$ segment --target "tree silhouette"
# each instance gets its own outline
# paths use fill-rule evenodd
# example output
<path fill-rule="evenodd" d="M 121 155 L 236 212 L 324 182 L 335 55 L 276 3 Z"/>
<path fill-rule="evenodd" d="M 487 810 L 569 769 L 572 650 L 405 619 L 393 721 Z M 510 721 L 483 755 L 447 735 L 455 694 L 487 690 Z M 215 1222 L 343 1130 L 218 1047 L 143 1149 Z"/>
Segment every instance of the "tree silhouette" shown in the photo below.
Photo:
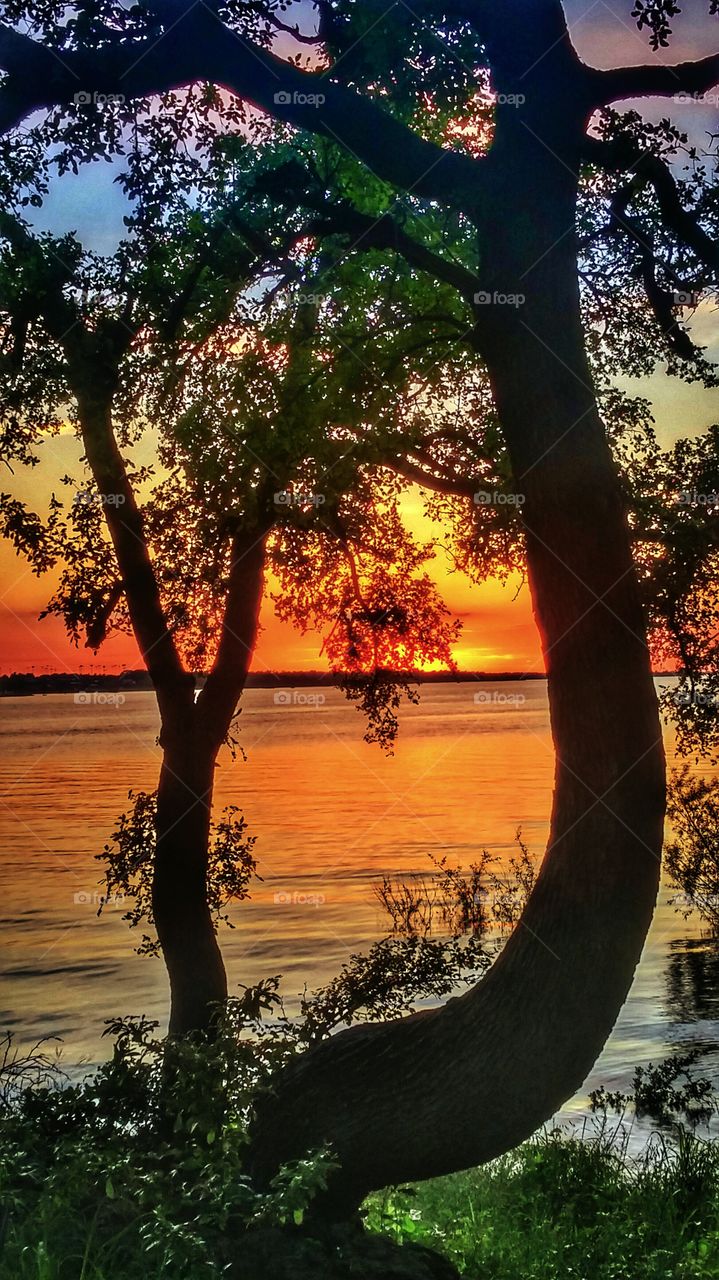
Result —
<path fill-rule="evenodd" d="M 157 796 L 141 793 L 121 820 L 108 854 L 108 889 L 130 895 L 129 921 L 154 924 L 171 981 L 171 1030 L 180 1033 L 207 1027 L 228 990 L 214 927 L 228 899 L 245 897 L 253 860 L 241 814 L 212 824 L 213 773 L 219 749 L 234 735 L 233 722 L 255 647 L 265 573 L 272 569 L 280 582 L 277 610 L 303 628 L 319 629 L 332 670 L 368 719 L 367 737 L 391 749 L 402 695 L 413 697 L 411 673 L 434 661 L 450 666 L 458 630 L 425 569 L 434 547 L 413 540 L 398 507 L 405 480 L 393 481 L 383 461 L 398 454 L 401 422 L 412 424 L 411 384 L 449 386 L 421 312 L 413 314 L 414 293 L 393 280 L 393 312 L 405 315 L 376 362 L 397 372 L 359 386 L 345 325 L 334 338 L 317 324 L 317 312 L 329 286 L 316 272 L 312 293 L 280 289 L 287 248 L 287 228 L 263 237 L 262 212 L 248 224 L 203 217 L 196 203 L 169 226 L 153 221 L 145 199 L 134 216 L 149 219 L 136 240 L 107 261 L 83 251 L 76 238 L 35 237 L 19 217 L 1 214 L 5 456 L 32 465 L 63 404 L 82 441 L 90 474 L 88 488 L 65 476 L 70 502 L 53 495 L 46 520 L 7 493 L 0 504 L 6 533 L 39 573 L 60 564 L 60 583 L 45 612 L 60 615 L 73 639 L 97 650 L 113 630 L 133 631 L 158 697 L 163 761 Z M 149 435 L 165 474 L 132 461 L 137 445 Z M 353 270 L 346 284 L 354 325 L 361 281 Z M 264 281 L 270 295 L 264 307 L 253 293 Z M 208 674 L 198 691 L 195 672 Z M 141 949 L 155 949 L 148 934 Z"/>
<path fill-rule="evenodd" d="M 221 7 L 157 0 L 145 8 L 82 4 L 58 24 L 55 5 L 10 8 L 0 40 L 0 61 L 6 69 L 0 118 L 7 129 L 44 107 L 65 122 L 75 155 L 104 154 L 135 119 L 137 100 L 170 92 L 201 79 L 344 152 L 339 191 L 329 184 L 325 229 L 395 247 L 412 266 L 455 290 L 469 310 L 468 333 L 478 361 L 485 365 L 522 509 L 528 572 L 547 668 L 557 770 L 549 848 L 521 922 L 489 975 L 466 996 L 430 1013 L 341 1033 L 302 1056 L 286 1073 L 257 1121 L 256 1166 L 260 1173 L 326 1139 L 333 1144 L 343 1166 L 332 1184 L 335 1207 L 346 1207 L 378 1184 L 446 1172 L 489 1158 L 524 1138 L 580 1084 L 604 1043 L 629 987 L 652 914 L 659 874 L 664 784 L 661 738 L 640 594 L 632 561 L 627 504 L 596 402 L 580 308 L 580 173 L 588 165 L 612 191 L 608 232 L 629 246 L 629 289 L 641 282 L 655 323 L 678 360 L 694 358 L 672 308 L 687 306 L 716 272 L 713 205 L 704 208 L 628 116 L 597 123 L 597 113 L 631 96 L 702 95 L 719 79 L 719 54 L 669 67 L 660 63 L 598 71 L 578 59 L 559 0 L 509 0 L 501 6 L 481 0 L 418 0 L 412 6 L 321 0 L 311 29 L 304 10 L 235 1 Z M 635 16 L 656 45 L 665 45 L 676 6 L 659 1 L 635 6 Z M 461 126 L 486 91 L 494 108 L 476 129 Z M 662 234 L 647 240 L 640 215 L 649 202 Z M 12 26 L 17 12 L 30 16 L 30 36 Z M 124 96 L 109 107 L 89 101 L 98 93 Z"/>

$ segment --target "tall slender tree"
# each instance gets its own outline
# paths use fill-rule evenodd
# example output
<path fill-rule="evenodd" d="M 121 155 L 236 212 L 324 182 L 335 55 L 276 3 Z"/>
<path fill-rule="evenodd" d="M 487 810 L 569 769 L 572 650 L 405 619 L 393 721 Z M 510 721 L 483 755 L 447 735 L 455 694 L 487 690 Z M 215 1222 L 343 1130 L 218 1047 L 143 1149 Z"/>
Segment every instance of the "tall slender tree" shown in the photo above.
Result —
<path fill-rule="evenodd" d="M 396 708 L 414 670 L 433 660 L 448 664 L 457 629 L 424 568 L 433 546 L 417 544 L 402 524 L 399 487 L 379 467 L 402 439 L 398 419 L 410 421 L 412 379 L 448 385 L 430 337 L 441 338 L 438 316 L 412 312 L 413 290 L 403 302 L 406 325 L 392 331 L 378 365 L 397 372 L 359 387 L 351 332 L 329 343 L 317 320 L 329 288 L 321 255 L 313 276 L 313 293 L 287 287 L 302 260 L 294 230 L 264 235 L 261 216 L 238 222 L 228 213 L 208 223 L 195 206 L 184 227 L 156 225 L 105 262 L 83 251 L 75 238 L 35 237 L 20 218 L 0 214 L 4 456 L 34 466 L 57 411 L 65 404 L 84 447 L 91 485 L 72 492 L 70 504 L 53 495 L 46 520 L 8 493 L 0 501 L 5 532 L 38 572 L 64 564 L 60 584 L 46 611 L 62 617 L 72 637 L 97 650 L 114 628 L 132 630 L 157 694 L 163 762 L 156 799 L 142 793 L 118 831 L 118 848 L 110 859 L 109 884 L 134 896 L 133 923 L 151 915 L 171 980 L 171 1031 L 181 1033 L 207 1028 L 228 993 L 212 912 L 227 896 L 244 895 L 250 859 L 242 821 L 225 823 L 212 841 L 213 780 L 219 750 L 228 740 L 255 648 L 265 575 L 273 568 L 286 588 L 281 611 L 299 625 L 324 630 L 331 666 L 369 718 L 368 736 L 389 746 L 397 729 Z M 333 284 L 351 315 L 359 304 L 357 272 L 346 272 L 346 285 L 334 273 Z M 161 466 L 161 477 L 133 461 L 137 444 L 150 435 Z M 402 284 L 394 280 L 393 313 L 401 303 Z M 199 690 L 195 676 L 208 671 Z"/>

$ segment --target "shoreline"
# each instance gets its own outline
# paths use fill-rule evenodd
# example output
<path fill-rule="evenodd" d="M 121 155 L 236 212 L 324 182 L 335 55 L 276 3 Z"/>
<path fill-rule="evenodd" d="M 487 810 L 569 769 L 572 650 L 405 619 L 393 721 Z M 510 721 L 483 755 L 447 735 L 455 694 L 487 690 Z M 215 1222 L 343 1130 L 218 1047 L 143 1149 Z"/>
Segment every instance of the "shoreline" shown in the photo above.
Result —
<path fill-rule="evenodd" d="M 109 674 L 49 673 L 40 677 L 30 673 L 16 673 L 0 676 L 0 697 L 28 697 L 59 693 L 152 691 L 153 687 L 147 672 L 140 670 Z M 391 673 L 416 684 L 496 683 L 546 681 L 546 673 L 533 671 L 488 672 L 481 671 L 433 672 Z M 244 688 L 310 688 L 339 686 L 342 675 L 324 671 L 251 672 Z M 654 671 L 653 678 L 679 677 L 682 672 L 670 671 Z M 207 676 L 202 673 L 196 675 L 196 687 L 201 689 Z"/>

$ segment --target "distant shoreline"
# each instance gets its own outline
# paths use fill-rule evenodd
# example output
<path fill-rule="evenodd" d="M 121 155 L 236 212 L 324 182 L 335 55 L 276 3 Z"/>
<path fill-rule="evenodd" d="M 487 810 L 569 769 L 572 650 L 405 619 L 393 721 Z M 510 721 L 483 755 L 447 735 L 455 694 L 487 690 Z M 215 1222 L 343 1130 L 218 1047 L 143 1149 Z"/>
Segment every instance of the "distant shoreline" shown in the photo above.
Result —
<path fill-rule="evenodd" d="M 152 684 L 145 670 L 132 670 L 113 674 L 52 673 L 37 676 L 32 673 L 16 673 L 0 676 L 0 697 L 22 697 L 55 693 L 152 691 Z M 527 672 L 441 671 L 439 672 L 395 673 L 418 684 L 450 684 L 474 682 L 546 681 L 546 672 Z M 291 688 L 336 686 L 342 677 L 325 671 L 251 672 L 247 679 L 246 688 Z M 662 671 L 653 673 L 655 677 L 678 676 L 679 672 Z M 196 678 L 198 688 L 204 683 L 205 676 L 200 674 Z"/>

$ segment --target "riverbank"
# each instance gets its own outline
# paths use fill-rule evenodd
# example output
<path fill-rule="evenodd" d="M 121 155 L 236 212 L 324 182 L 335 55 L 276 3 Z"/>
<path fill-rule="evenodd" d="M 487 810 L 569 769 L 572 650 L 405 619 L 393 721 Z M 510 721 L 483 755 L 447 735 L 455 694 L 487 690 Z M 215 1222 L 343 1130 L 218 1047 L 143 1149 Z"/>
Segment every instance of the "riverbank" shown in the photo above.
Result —
<path fill-rule="evenodd" d="M 116 1052 L 113 1061 L 81 1086 L 62 1085 L 42 1061 L 0 1067 L 0 1190 L 5 1210 L 0 1257 L 0 1280 L 300 1280 L 572 1280 L 713 1280 L 719 1271 L 719 1144 L 694 1133 L 693 1105 L 716 1112 L 716 1097 L 693 1067 L 655 1072 L 653 1088 L 665 1116 L 638 1156 L 631 1154 L 632 1109 L 640 1096 L 624 1102 L 619 1120 L 604 1100 L 580 1132 L 547 1128 L 516 1150 L 479 1169 L 373 1194 L 361 1209 L 362 1222 L 326 1223 L 313 1207 L 331 1170 L 331 1157 L 319 1152 L 281 1170 L 269 1186 L 254 1187 L 244 1167 L 247 1135 L 247 1054 L 224 1057 L 217 1047 L 183 1051 L 172 1094 L 173 1123 L 169 1125 L 155 1085 L 165 1046 L 150 1051 L 141 1025 L 115 1026 Z M 230 1090 L 209 1086 L 232 1063 Z"/>

